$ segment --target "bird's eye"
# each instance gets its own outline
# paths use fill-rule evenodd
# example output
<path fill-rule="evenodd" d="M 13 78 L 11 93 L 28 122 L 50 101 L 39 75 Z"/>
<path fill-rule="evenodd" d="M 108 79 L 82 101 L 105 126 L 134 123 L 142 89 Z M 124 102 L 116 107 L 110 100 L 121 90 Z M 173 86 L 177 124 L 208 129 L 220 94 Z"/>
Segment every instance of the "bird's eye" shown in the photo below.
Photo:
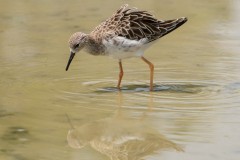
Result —
<path fill-rule="evenodd" d="M 77 44 L 73 47 L 75 48 L 79 47 L 79 44 Z"/>

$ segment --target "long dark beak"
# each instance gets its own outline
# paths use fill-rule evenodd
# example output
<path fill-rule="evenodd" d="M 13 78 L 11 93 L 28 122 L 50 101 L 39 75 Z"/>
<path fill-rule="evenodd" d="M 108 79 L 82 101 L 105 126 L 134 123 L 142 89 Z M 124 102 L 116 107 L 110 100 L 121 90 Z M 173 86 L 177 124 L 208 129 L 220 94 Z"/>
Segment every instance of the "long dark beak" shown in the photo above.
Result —
<path fill-rule="evenodd" d="M 71 52 L 68 62 L 66 67 L 66 71 L 67 71 L 75 55 L 75 53 Z"/>

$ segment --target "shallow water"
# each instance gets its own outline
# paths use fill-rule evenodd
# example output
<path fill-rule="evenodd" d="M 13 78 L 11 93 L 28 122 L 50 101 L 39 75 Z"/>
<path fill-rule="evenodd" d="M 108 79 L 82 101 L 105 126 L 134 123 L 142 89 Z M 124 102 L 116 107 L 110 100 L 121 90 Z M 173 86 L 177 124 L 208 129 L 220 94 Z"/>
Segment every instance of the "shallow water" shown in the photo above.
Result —
<path fill-rule="evenodd" d="M 240 156 L 240 107 L 240 53 L 240 32 L 239 27 L 240 4 L 238 0 L 205 1 L 195 1 L 185 0 L 180 2 L 164 0 L 160 2 L 152 0 L 146 2 L 126 1 L 132 6 L 148 10 L 160 18 L 173 18 L 187 16 L 190 20 L 180 28 L 163 38 L 146 51 L 145 57 L 155 65 L 154 92 L 149 92 L 149 67 L 139 59 L 135 58 L 123 61 L 124 73 L 121 93 L 115 88 L 118 76 L 118 61 L 105 57 L 94 57 L 83 52 L 77 55 L 66 73 L 65 68 L 69 54 L 67 42 L 70 35 L 77 31 L 89 32 L 99 23 L 109 16 L 120 6 L 122 2 L 101 1 L 56 1 L 39 1 L 25 0 L 21 1 L 0 1 L 0 75 L 0 159 L 12 160 L 45 159 L 49 160 L 82 159 L 114 160 L 123 159 L 154 159 L 213 160 L 238 160 Z"/>

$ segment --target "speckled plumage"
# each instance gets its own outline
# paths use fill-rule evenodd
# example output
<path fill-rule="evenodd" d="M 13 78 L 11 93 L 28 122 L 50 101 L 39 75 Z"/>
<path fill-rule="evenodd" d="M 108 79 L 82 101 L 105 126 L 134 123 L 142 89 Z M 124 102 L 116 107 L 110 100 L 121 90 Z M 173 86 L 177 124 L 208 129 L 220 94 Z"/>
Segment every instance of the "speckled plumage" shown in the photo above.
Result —
<path fill-rule="evenodd" d="M 146 11 L 142 11 L 135 8 L 128 8 L 127 4 L 121 7 L 109 18 L 96 27 L 90 34 L 86 34 L 81 32 L 74 33 L 70 38 L 69 43 L 71 54 L 66 70 L 67 70 L 75 54 L 76 53 L 83 49 L 87 52 L 93 55 L 107 55 L 111 56 L 116 59 L 119 59 L 119 63 L 123 59 L 133 57 L 142 57 L 147 64 L 154 66 L 143 57 L 144 51 L 156 40 L 160 38 L 174 30 L 186 22 L 187 18 L 184 17 L 176 19 L 170 20 L 158 20 L 152 15 Z"/>
<path fill-rule="evenodd" d="M 139 40 L 143 38 L 147 38 L 149 42 L 153 41 L 165 35 L 178 27 L 187 21 L 188 20 L 184 17 L 178 19 L 168 20 L 167 21 L 161 20 L 156 19 L 155 17 L 146 11 L 140 11 L 135 8 L 128 8 L 127 4 L 123 6 L 115 13 L 109 18 L 105 21 L 96 27 L 90 34 L 91 37 L 95 37 L 96 41 L 101 41 L 102 38 L 111 38 L 115 36 L 119 36 L 124 37 L 131 40 Z"/>

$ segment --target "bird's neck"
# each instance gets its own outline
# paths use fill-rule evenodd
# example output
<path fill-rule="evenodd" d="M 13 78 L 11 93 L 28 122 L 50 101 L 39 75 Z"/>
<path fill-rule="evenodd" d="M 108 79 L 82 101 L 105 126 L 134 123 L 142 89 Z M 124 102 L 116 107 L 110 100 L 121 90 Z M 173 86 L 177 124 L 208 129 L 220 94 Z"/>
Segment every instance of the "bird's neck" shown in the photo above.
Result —
<path fill-rule="evenodd" d="M 84 50 L 90 54 L 95 55 L 99 55 L 104 54 L 105 50 L 105 48 L 101 41 L 98 41 L 92 37 L 88 35 L 87 35 L 85 44 L 84 49 Z"/>

